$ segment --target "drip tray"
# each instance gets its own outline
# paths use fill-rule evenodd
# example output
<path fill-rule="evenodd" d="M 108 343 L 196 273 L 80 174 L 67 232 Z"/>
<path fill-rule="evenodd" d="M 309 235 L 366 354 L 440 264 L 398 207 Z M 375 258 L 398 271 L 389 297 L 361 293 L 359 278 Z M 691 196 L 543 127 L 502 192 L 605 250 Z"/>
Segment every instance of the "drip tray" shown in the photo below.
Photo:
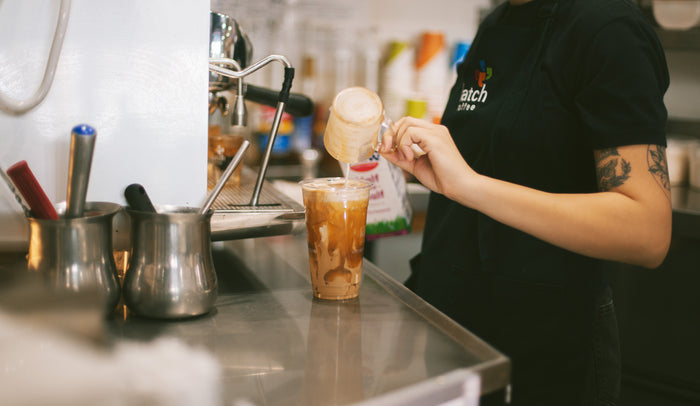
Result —
<path fill-rule="evenodd" d="M 304 207 L 285 194 L 274 188 L 271 183 L 264 181 L 260 194 L 258 204 L 254 206 L 250 205 L 258 174 L 246 167 L 242 167 L 241 180 L 239 185 L 226 185 L 210 208 L 214 211 L 211 221 L 211 237 L 213 241 L 249 238 L 288 234 L 292 234 L 303 230 L 305 216 Z M 209 184 L 210 190 L 214 187 L 214 183 L 210 179 Z"/>

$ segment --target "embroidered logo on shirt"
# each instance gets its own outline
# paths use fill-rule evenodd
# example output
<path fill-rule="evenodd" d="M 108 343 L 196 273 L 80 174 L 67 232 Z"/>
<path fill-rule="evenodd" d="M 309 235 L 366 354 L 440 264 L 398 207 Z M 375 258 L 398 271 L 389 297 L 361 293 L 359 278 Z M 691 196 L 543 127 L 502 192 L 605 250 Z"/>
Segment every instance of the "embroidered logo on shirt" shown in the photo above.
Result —
<path fill-rule="evenodd" d="M 475 79 L 477 80 L 479 88 L 484 86 L 484 82 L 492 77 L 492 68 L 485 65 L 485 60 L 479 61 L 480 69 L 475 70 Z"/>
<path fill-rule="evenodd" d="M 478 86 L 475 90 L 473 86 L 468 89 L 463 88 L 460 97 L 460 102 L 457 107 L 457 111 L 474 111 L 477 105 L 485 102 L 488 95 L 485 82 L 491 78 L 493 74 L 493 71 L 491 67 L 487 67 L 484 60 L 480 60 L 479 63 L 479 69 L 475 69 L 475 79 L 478 85 Z"/>

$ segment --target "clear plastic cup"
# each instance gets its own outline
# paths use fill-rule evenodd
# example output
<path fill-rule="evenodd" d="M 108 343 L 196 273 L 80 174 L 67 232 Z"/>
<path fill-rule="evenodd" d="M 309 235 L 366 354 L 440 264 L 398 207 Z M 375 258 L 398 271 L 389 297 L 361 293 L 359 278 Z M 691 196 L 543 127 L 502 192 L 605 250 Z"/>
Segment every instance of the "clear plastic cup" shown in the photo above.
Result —
<path fill-rule="evenodd" d="M 319 299 L 338 300 L 350 299 L 358 296 L 361 282 L 367 211 L 371 183 L 366 180 L 338 178 L 317 178 L 300 181 L 306 213 L 306 224 L 309 254 L 310 276 L 314 296 Z"/>

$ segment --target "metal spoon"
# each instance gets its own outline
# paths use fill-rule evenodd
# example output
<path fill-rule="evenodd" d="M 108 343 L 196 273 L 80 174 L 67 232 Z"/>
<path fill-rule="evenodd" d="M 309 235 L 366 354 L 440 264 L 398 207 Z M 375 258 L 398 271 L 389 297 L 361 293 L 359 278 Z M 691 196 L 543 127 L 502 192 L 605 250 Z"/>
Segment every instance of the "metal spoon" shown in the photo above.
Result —
<path fill-rule="evenodd" d="M 88 125 L 82 124 L 74 127 L 71 133 L 70 155 L 68 179 L 67 198 L 67 203 L 65 215 L 66 218 L 77 218 L 83 216 L 94 148 L 96 135 L 96 130 Z"/>
<path fill-rule="evenodd" d="M 242 144 L 237 152 L 234 156 L 214 188 L 210 193 L 205 202 L 198 213 L 202 215 L 207 212 L 220 193 L 226 183 L 241 161 L 243 156 L 250 144 L 248 140 L 243 140 Z"/>

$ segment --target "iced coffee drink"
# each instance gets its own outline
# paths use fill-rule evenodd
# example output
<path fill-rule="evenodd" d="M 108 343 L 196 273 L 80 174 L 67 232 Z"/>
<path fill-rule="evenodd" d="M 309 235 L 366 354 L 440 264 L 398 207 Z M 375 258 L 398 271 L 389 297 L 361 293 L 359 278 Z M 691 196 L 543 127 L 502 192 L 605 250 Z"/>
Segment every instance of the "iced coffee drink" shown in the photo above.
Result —
<path fill-rule="evenodd" d="M 301 182 L 304 203 L 306 210 L 306 224 L 308 243 L 311 282 L 314 296 L 321 299 L 340 300 L 358 297 L 360 286 L 365 236 L 366 217 L 371 183 L 363 180 L 338 178 L 307 179 Z"/>

